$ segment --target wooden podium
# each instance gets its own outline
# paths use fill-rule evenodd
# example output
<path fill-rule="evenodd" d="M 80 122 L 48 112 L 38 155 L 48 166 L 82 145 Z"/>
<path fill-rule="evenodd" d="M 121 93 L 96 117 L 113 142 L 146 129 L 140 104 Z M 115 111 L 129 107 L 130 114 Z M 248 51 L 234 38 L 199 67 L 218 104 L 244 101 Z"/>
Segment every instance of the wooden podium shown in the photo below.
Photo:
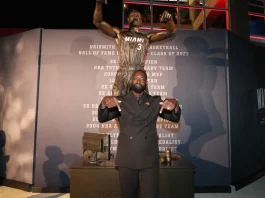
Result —
<path fill-rule="evenodd" d="M 70 167 L 70 197 L 73 198 L 121 198 L 120 193 L 118 171 L 115 167 L 114 162 L 114 157 L 109 160 L 105 160 L 97 166 L 85 163 L 83 159 L 81 159 L 75 163 Z M 160 165 L 160 189 L 159 198 L 173 198 L 177 197 L 186 198 L 194 198 L 194 166 L 188 162 L 185 158 L 181 157 L 178 160 L 172 161 L 171 165 Z"/>

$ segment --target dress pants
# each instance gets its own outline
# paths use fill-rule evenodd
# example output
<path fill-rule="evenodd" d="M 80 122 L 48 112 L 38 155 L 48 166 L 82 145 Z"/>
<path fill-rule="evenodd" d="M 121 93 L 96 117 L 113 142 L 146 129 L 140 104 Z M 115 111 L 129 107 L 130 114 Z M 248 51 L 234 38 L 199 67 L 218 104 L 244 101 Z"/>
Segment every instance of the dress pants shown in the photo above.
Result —
<path fill-rule="evenodd" d="M 159 186 L 159 167 L 154 167 L 146 169 L 139 170 L 131 169 L 123 167 L 119 167 L 119 177 L 121 193 L 121 198 L 158 198 Z M 139 196 L 139 192 L 140 194 L 142 196 Z"/>

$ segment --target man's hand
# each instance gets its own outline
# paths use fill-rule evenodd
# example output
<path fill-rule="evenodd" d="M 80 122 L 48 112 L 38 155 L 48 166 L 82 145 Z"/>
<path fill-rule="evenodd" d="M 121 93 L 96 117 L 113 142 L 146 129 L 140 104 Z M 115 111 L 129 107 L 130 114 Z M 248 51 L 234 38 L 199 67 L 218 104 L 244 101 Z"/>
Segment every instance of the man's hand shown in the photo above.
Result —
<path fill-rule="evenodd" d="M 110 108 L 112 108 L 117 107 L 120 112 L 121 110 L 120 105 L 118 105 L 122 102 L 118 100 L 117 99 L 117 98 L 113 96 L 105 96 L 102 100 L 102 109 L 105 109 L 105 107 Z"/>
<path fill-rule="evenodd" d="M 160 19 L 160 22 L 167 22 L 172 20 L 172 16 L 168 11 L 164 11 Z"/>
<path fill-rule="evenodd" d="M 103 4 L 107 4 L 107 0 L 97 0 L 95 1 Z"/>
<path fill-rule="evenodd" d="M 167 98 L 163 101 L 165 102 L 160 102 L 160 105 L 162 105 L 160 109 L 160 113 L 162 113 L 163 109 L 165 109 L 169 111 L 171 111 L 175 109 L 176 111 L 177 112 L 178 112 L 178 108 L 179 104 L 177 100 L 173 98 L 171 99 L 172 98 Z"/>

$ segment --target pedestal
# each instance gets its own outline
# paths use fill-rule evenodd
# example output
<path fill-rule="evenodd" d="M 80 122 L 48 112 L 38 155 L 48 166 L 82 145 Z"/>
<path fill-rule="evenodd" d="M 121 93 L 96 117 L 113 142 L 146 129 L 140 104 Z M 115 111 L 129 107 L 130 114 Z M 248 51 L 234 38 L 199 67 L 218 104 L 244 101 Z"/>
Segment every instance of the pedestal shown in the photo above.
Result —
<path fill-rule="evenodd" d="M 81 159 L 75 163 L 70 167 L 70 197 L 73 198 L 120 198 L 120 193 L 118 171 L 115 167 L 114 158 L 111 158 L 111 160 L 103 161 L 100 165 L 96 166 L 92 165 L 86 163 Z M 194 198 L 194 167 L 184 158 L 182 157 L 177 160 L 172 161 L 171 165 L 160 165 L 160 191 L 159 198 L 172 198 L 176 197 L 187 198 Z"/>

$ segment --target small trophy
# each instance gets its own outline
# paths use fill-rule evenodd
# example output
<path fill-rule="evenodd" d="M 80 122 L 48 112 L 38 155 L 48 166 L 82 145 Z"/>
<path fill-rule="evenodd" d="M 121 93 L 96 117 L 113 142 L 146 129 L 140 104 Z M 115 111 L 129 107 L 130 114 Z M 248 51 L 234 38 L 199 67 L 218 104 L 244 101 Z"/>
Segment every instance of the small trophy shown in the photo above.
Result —
<path fill-rule="evenodd" d="M 167 163 L 171 163 L 171 151 L 168 147 L 166 150 L 165 157 L 166 155 L 166 161 Z"/>

